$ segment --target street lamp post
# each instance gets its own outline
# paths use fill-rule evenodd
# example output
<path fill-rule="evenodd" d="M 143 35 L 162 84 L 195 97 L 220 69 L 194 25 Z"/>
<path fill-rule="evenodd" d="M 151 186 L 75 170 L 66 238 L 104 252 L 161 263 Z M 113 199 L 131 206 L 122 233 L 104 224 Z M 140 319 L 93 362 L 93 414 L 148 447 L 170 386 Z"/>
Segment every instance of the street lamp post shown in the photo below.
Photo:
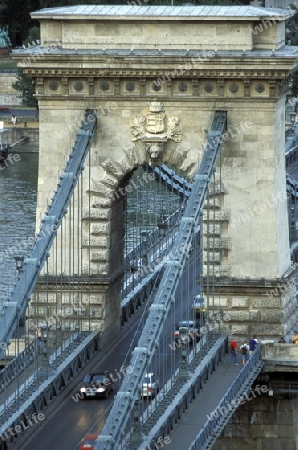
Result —
<path fill-rule="evenodd" d="M 179 329 L 179 338 L 181 341 L 181 348 L 179 364 L 178 378 L 180 379 L 187 380 L 189 376 L 188 365 L 188 355 L 189 341 L 188 330 L 186 327 L 182 327 L 180 328 Z"/>
<path fill-rule="evenodd" d="M 164 237 L 166 236 L 167 224 L 165 223 L 161 223 L 157 224 L 159 235 L 160 237 Z"/>
<path fill-rule="evenodd" d="M 141 249 L 142 265 L 143 267 L 148 265 L 148 240 L 147 242 L 148 235 L 146 231 L 142 231 L 144 232 L 141 232 Z"/>
<path fill-rule="evenodd" d="M 166 221 L 166 217 L 162 209 L 161 214 L 161 222 L 157 224 L 159 236 L 160 236 L 161 240 L 165 237 L 167 237 L 167 232 L 168 224 Z M 166 249 L 167 247 L 167 239 L 165 240 L 166 244 Z"/>
<path fill-rule="evenodd" d="M 292 124 L 291 130 L 293 135 L 295 135 L 295 126 L 297 122 L 296 121 L 296 112 L 291 112 L 290 115 L 291 124 Z"/>
<path fill-rule="evenodd" d="M 16 256 L 18 255 L 14 256 L 15 261 L 16 265 L 16 270 L 17 272 L 19 276 L 23 268 L 24 256 Z"/>
<path fill-rule="evenodd" d="M 291 242 L 295 242 L 296 238 L 296 211 L 295 207 L 292 202 L 290 209 L 290 238 Z"/>
<path fill-rule="evenodd" d="M 164 250 L 163 246 L 164 240 L 165 237 L 165 244 L 166 250 L 168 245 L 167 238 L 167 224 L 163 222 L 164 223 L 161 223 L 157 224 L 159 236 L 160 238 L 160 243 L 159 254 L 163 254 Z"/>
<path fill-rule="evenodd" d="M 49 330 L 50 326 L 48 325 L 42 325 L 41 330 L 42 328 L 42 334 L 43 350 L 42 348 L 43 354 L 43 367 L 45 368 L 46 376 L 48 376 L 49 364 L 48 344 L 49 334 Z"/>
<path fill-rule="evenodd" d="M 202 335 L 202 331 L 205 324 L 205 317 L 206 311 L 205 298 L 199 294 L 195 297 L 194 302 L 193 311 L 194 309 L 194 319 L 196 324 L 199 328 L 199 333 L 200 339 L 201 341 Z"/>

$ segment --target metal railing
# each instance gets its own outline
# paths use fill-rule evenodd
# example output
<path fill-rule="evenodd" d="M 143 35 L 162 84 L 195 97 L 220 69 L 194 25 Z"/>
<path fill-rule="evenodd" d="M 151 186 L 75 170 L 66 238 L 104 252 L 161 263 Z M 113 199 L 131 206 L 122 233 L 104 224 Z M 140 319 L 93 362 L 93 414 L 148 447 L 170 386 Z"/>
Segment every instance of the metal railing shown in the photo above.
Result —
<path fill-rule="evenodd" d="M 0 393 L 4 391 L 27 366 L 33 362 L 37 355 L 36 348 L 36 343 L 33 339 L 24 349 L 24 350 L 7 364 L 5 366 L 0 373 Z"/>
<path fill-rule="evenodd" d="M 182 380 L 180 389 L 175 392 L 174 398 L 171 398 L 171 408 L 167 408 L 161 415 L 159 411 L 155 412 L 154 413 L 155 424 L 150 431 L 145 439 L 142 443 L 142 447 L 145 448 L 146 446 L 150 447 L 150 444 L 160 436 L 164 436 L 169 435 L 171 430 L 173 429 L 194 400 L 199 396 L 200 392 L 204 385 L 222 361 L 227 348 L 227 336 L 220 336 L 212 343 L 212 347 L 205 356 L 202 357 L 200 362 L 188 380 Z M 211 341 L 211 336 L 207 339 Z M 202 346 L 202 350 L 204 350 L 204 346 Z M 159 420 L 155 420 L 157 416 Z"/>
<path fill-rule="evenodd" d="M 62 391 L 67 388 L 70 382 L 80 370 L 84 368 L 87 363 L 99 349 L 99 336 L 98 332 L 92 332 L 90 333 L 82 333 L 75 339 L 70 341 L 68 347 L 60 351 L 57 359 L 52 359 L 47 369 L 47 373 L 41 373 L 37 379 L 34 375 L 20 387 L 21 396 L 15 402 L 13 394 L 10 401 L 9 407 L 3 407 L 1 412 L 0 433 L 3 444 L 5 441 L 5 448 L 8 449 L 14 445 L 18 438 L 14 433 L 8 431 L 19 425 L 22 420 L 24 424 L 28 418 L 45 410 Z M 76 394 L 74 401 L 80 400 Z"/>
<path fill-rule="evenodd" d="M 240 372 L 214 411 L 209 415 L 210 417 L 198 434 L 190 446 L 188 450 L 209 450 L 217 439 L 228 422 L 230 418 L 239 405 L 239 398 L 250 391 L 251 386 L 262 369 L 264 362 L 260 359 L 261 355 L 261 344 L 259 344 L 257 348 Z"/>
<path fill-rule="evenodd" d="M 5 302 L 1 311 L 0 326 L 0 343 L 8 343 L 21 317 L 28 305 L 31 294 L 37 283 L 40 272 L 47 258 L 58 229 L 64 216 L 78 180 L 83 168 L 84 161 L 91 145 L 91 142 L 96 125 L 97 118 L 94 111 L 87 110 L 85 117 L 80 129 L 77 134 L 77 138 L 70 156 L 63 173 L 60 177 L 60 181 L 51 203 L 45 216 L 29 257 L 25 259 L 22 271 L 21 271 L 15 288 L 9 301 Z M 0 355 L 3 355 L 4 351 L 1 347 Z"/>

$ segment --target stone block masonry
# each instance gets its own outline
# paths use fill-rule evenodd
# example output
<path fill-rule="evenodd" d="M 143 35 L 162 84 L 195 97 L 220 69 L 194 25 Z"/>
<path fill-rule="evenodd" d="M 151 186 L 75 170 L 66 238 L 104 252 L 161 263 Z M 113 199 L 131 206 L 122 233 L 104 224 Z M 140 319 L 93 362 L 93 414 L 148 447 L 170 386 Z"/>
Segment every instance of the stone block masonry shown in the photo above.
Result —
<path fill-rule="evenodd" d="M 89 271 L 113 283 L 113 275 L 120 267 L 122 230 L 121 201 L 117 204 L 115 193 L 135 168 L 156 158 L 192 180 L 202 156 L 206 142 L 206 130 L 210 129 L 215 110 L 227 110 L 227 132 L 223 139 L 223 147 L 214 182 L 219 188 L 214 197 L 214 212 L 205 208 L 203 217 L 204 273 L 220 294 L 212 295 L 214 308 L 223 309 L 220 297 L 225 299 L 232 318 L 228 325 L 229 334 L 246 337 L 255 331 L 261 337 L 277 337 L 287 332 L 295 319 L 293 314 L 295 300 L 290 285 L 268 304 L 267 290 L 275 290 L 278 279 L 285 283 L 291 265 L 285 188 L 284 135 L 285 100 L 291 73 L 298 67 L 296 48 L 284 45 L 285 20 L 291 16 L 291 11 L 266 9 L 252 6 L 222 7 L 207 6 L 184 7 L 142 7 L 89 5 L 85 7 L 82 15 L 79 7 L 46 9 L 33 13 L 32 17 L 41 22 L 41 46 L 14 51 L 14 57 L 25 72 L 36 80 L 36 93 L 40 110 L 40 149 L 37 217 L 42 217 L 48 199 L 63 168 L 65 157 L 72 145 L 84 110 L 90 108 L 98 110 L 98 127 L 90 158 L 91 184 L 85 192 L 92 202 L 92 209 L 78 218 L 83 229 L 82 250 L 82 272 L 85 277 Z M 253 288 L 260 281 L 258 289 Z"/>
<path fill-rule="evenodd" d="M 256 450 L 278 450 L 282 449 L 289 450 L 297 450 L 298 436 L 297 432 L 298 414 L 298 398 L 295 396 L 279 397 L 262 396 L 245 403 L 238 408 L 235 412 L 219 438 L 213 446 L 213 450 L 222 450 L 227 448 L 230 450 L 251 450 L 252 448 Z"/>

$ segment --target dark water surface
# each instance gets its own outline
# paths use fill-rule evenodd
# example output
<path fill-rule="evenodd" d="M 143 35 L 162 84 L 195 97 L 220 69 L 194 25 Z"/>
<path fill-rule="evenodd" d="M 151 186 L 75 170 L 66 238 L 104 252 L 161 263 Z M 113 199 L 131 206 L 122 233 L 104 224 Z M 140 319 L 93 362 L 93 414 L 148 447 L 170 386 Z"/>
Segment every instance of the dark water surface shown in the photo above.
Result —
<path fill-rule="evenodd" d="M 35 230 L 36 201 L 37 195 L 38 161 L 38 153 L 20 153 L 13 154 L 11 159 L 12 163 L 7 160 L 5 166 L 0 166 L 0 300 L 6 300 L 13 288 L 16 276 L 16 265 L 14 257 L 16 255 L 23 256 L 27 255 L 30 249 L 30 242 L 29 238 L 34 236 Z"/>

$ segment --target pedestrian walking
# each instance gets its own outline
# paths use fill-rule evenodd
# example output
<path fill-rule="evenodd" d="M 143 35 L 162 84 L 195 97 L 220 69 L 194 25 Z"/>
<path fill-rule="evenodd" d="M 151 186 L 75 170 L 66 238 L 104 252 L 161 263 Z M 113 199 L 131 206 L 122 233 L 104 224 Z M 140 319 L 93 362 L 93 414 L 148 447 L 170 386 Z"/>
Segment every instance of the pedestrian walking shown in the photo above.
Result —
<path fill-rule="evenodd" d="M 230 344 L 231 362 L 231 366 L 238 366 L 239 364 L 237 362 L 237 356 L 238 348 L 237 343 L 235 338 L 234 337 Z"/>
<path fill-rule="evenodd" d="M 242 356 L 242 365 L 245 365 L 249 359 L 249 353 L 250 349 L 249 345 L 247 341 L 246 340 L 240 348 Z"/>
<path fill-rule="evenodd" d="M 17 119 L 15 115 L 12 115 L 11 119 L 11 123 L 15 126 L 17 122 Z"/>
<path fill-rule="evenodd" d="M 40 353 L 41 349 L 42 333 L 41 327 L 38 327 L 36 331 L 37 345 L 38 353 Z"/>
<path fill-rule="evenodd" d="M 139 270 L 142 269 L 142 260 L 139 256 L 137 263 L 137 265 Z"/>
<path fill-rule="evenodd" d="M 257 347 L 257 342 L 258 344 L 257 337 L 258 336 L 254 335 L 253 336 L 249 341 L 249 350 L 251 354 Z"/>
<path fill-rule="evenodd" d="M 131 273 L 133 273 L 137 271 L 138 271 L 138 263 L 136 258 L 134 258 L 130 263 L 130 267 Z"/>
<path fill-rule="evenodd" d="M 130 270 L 132 274 L 134 271 L 134 263 L 132 259 L 130 262 Z"/>

